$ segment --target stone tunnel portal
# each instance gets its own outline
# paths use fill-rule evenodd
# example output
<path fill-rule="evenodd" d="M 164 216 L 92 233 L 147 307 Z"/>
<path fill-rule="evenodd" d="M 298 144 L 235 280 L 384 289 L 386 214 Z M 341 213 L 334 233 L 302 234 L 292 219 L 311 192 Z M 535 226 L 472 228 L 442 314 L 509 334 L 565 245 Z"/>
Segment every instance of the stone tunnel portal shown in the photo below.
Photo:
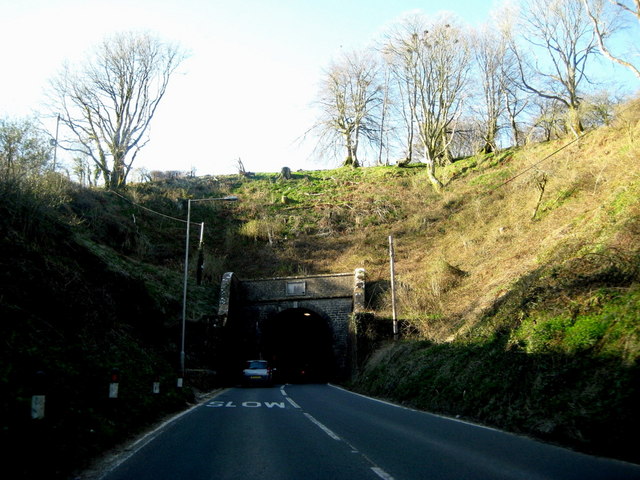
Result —
<path fill-rule="evenodd" d="M 265 320 L 262 330 L 262 354 L 264 358 L 269 360 L 274 368 L 274 379 L 279 382 L 295 383 L 300 382 L 326 382 L 334 376 L 336 367 L 332 344 L 333 340 L 333 332 L 328 322 L 318 314 L 309 309 L 299 308 L 292 308 L 283 311 Z"/>
<path fill-rule="evenodd" d="M 364 311 L 365 269 L 357 269 L 352 273 L 347 273 L 240 280 L 231 272 L 225 273 L 222 279 L 218 320 L 227 333 L 224 355 L 235 370 L 241 370 L 242 361 L 259 356 L 272 361 L 282 381 L 321 381 L 346 379 L 350 377 L 356 356 L 355 327 L 354 316 Z"/>

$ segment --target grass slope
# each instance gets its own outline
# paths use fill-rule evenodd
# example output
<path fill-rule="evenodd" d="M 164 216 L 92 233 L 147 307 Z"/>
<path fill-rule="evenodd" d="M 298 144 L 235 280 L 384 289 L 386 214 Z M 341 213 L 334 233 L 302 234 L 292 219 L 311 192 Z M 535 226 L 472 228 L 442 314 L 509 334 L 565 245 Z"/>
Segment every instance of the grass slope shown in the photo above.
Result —
<path fill-rule="evenodd" d="M 464 417 L 592 452 L 640 462 L 634 439 L 638 426 L 640 324 L 639 319 L 640 218 L 639 103 L 634 101 L 622 109 L 613 125 L 589 133 L 579 140 L 563 139 L 502 153 L 459 160 L 439 171 L 447 183 L 443 192 L 433 192 L 422 168 L 380 167 L 297 173 L 289 182 L 268 174 L 245 180 L 235 189 L 244 200 L 238 212 L 242 248 L 251 248 L 264 263 L 237 262 L 230 267 L 247 276 L 347 271 L 363 265 L 368 273 L 370 307 L 377 325 L 362 325 L 364 336 L 390 329 L 391 304 L 388 283 L 387 235 L 395 235 L 398 302 L 404 341 L 389 345 L 369 358 L 353 388 L 433 411 Z"/>

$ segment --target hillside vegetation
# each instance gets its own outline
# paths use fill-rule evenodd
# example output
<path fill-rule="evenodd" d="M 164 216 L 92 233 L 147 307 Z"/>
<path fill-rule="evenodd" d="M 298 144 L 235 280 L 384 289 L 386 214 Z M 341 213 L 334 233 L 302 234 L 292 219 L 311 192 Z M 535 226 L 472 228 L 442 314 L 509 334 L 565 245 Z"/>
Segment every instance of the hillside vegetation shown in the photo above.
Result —
<path fill-rule="evenodd" d="M 240 232 L 253 239 L 262 265 L 238 266 L 239 271 L 250 275 L 312 273 L 366 267 L 370 291 L 369 306 L 377 320 L 361 325 L 361 334 L 378 342 L 381 332 L 391 333 L 391 302 L 388 281 L 387 235 L 395 236 L 398 306 L 403 340 L 386 344 L 369 358 L 352 386 L 360 391 L 398 401 L 419 408 L 470 419 L 599 454 L 640 461 L 634 441 L 638 426 L 640 330 L 640 218 L 639 111 L 637 102 L 625 106 L 612 126 L 593 131 L 578 141 L 569 138 L 497 154 L 457 160 L 442 172 L 448 183 L 442 193 L 431 190 L 422 167 L 299 172 L 290 183 L 263 176 L 246 182 L 237 190 L 244 200 L 240 215 L 245 217 Z"/>
<path fill-rule="evenodd" d="M 433 191 L 422 165 L 294 172 L 290 180 L 274 174 L 176 179 L 129 186 L 123 193 L 84 189 L 54 175 L 33 180 L 7 179 L 0 182 L 1 286 L 0 308 L 3 348 L 0 353 L 2 436 L 17 451 L 29 448 L 33 432 L 42 433 L 40 448 L 50 454 L 37 465 L 22 465 L 26 477 L 39 467 L 53 479 L 191 400 L 192 389 L 175 389 L 180 334 L 186 198 L 216 198 L 231 194 L 239 196 L 239 203 L 212 202 L 193 203 L 187 347 L 190 388 L 207 389 L 217 384 L 202 378 L 206 371 L 225 369 L 219 348 L 222 336 L 215 315 L 220 274 L 230 270 L 245 278 L 367 270 L 369 313 L 360 323 L 359 374 L 350 387 L 420 408 L 477 421 L 597 453 L 639 462 L 634 434 L 638 430 L 640 317 L 640 166 L 639 162 L 640 102 L 625 105 L 612 125 L 595 130 L 576 141 L 565 139 L 455 161 L 438 173 L 446 181 L 443 191 Z M 395 236 L 397 296 L 402 339 L 391 340 L 388 235 Z M 30 397 L 36 389 L 36 372 L 44 371 L 49 398 L 45 423 L 29 423 Z M 116 367 L 121 374 L 121 402 L 106 400 L 110 374 Z M 202 286 L 195 283 L 199 223 L 204 222 Z M 150 395 L 151 383 L 161 381 L 161 395 Z"/>

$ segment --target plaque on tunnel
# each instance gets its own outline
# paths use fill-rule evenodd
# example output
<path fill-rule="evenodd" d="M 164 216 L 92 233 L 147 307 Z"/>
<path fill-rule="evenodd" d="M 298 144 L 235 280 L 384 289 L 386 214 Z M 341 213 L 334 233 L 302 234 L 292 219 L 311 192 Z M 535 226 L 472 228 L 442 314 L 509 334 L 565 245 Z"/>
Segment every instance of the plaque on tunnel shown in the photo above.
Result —
<path fill-rule="evenodd" d="M 306 281 L 286 281 L 286 294 L 289 296 L 300 296 L 306 294 Z"/>

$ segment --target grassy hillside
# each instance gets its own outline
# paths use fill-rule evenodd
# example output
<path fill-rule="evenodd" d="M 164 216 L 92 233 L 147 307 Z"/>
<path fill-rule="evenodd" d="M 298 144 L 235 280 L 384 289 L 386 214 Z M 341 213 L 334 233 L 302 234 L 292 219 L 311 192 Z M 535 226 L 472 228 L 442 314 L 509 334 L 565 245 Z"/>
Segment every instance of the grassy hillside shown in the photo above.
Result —
<path fill-rule="evenodd" d="M 293 181 L 278 181 L 276 175 L 264 175 L 244 181 L 235 191 L 243 198 L 237 214 L 243 222 L 240 234 L 253 241 L 258 257 L 265 259 L 264 264 L 237 266 L 245 275 L 349 270 L 364 265 L 371 283 L 388 279 L 387 236 L 393 234 L 396 239 L 396 269 L 400 286 L 399 299 L 407 332 L 432 340 L 452 339 L 475 326 L 486 310 L 495 306 L 525 277 L 545 266 L 559 267 L 571 262 L 620 265 L 635 254 L 638 181 L 636 112 L 630 106 L 615 126 L 598 130 L 544 161 L 544 159 L 571 139 L 504 152 L 496 156 L 474 157 L 458 161 L 442 170 L 448 185 L 442 193 L 432 191 L 420 166 L 408 168 L 384 167 L 296 173 Z M 389 314 L 389 298 L 379 298 L 372 306 L 379 315 Z M 544 178 L 544 193 L 538 186 Z"/>
<path fill-rule="evenodd" d="M 0 181 L 0 308 L 3 348 L 0 353 L 2 439 L 18 451 L 28 448 L 35 428 L 49 457 L 37 465 L 52 479 L 170 411 L 185 407 L 190 393 L 174 389 L 180 337 L 186 198 L 215 198 L 231 194 L 241 197 L 239 203 L 207 202 L 192 204 L 192 222 L 205 222 L 202 285 L 195 285 L 198 227 L 192 229 L 187 348 L 189 369 L 205 370 L 223 367 L 215 318 L 220 274 L 231 270 L 244 278 L 351 271 L 361 266 L 367 270 L 369 315 L 361 324 L 361 373 L 351 387 L 421 408 L 491 424 L 596 453 L 640 461 L 633 436 L 638 428 L 639 381 L 640 225 L 639 102 L 625 105 L 612 125 L 589 133 L 577 142 L 566 139 L 483 156 L 461 159 L 438 171 L 447 185 L 440 193 L 433 190 L 421 165 L 295 172 L 290 180 L 276 174 L 191 178 L 129 186 L 123 193 L 83 189 L 57 177 L 27 181 Z M 395 236 L 398 309 L 401 322 L 401 341 L 392 342 L 387 236 Z M 36 371 L 45 371 L 51 399 L 46 423 L 28 422 Z M 126 402 L 110 403 L 105 399 L 111 369 L 119 368 Z M 150 395 L 150 383 L 160 378 L 162 395 Z"/>
<path fill-rule="evenodd" d="M 638 428 L 640 325 L 639 316 L 640 219 L 639 106 L 637 102 L 624 106 L 613 125 L 590 133 L 578 141 L 565 139 L 492 155 L 462 159 L 440 171 L 447 183 L 443 192 L 433 192 L 420 166 L 408 168 L 385 167 L 297 173 L 294 180 L 283 181 L 267 174 L 244 182 L 237 190 L 244 200 L 238 215 L 244 221 L 240 229 L 264 263 L 235 264 L 244 275 L 315 273 L 366 267 L 370 288 L 369 305 L 377 320 L 361 328 L 366 336 L 390 331 L 387 238 L 392 233 L 396 240 L 398 300 L 403 340 L 385 347 L 370 357 L 353 388 L 433 411 L 460 416 L 596 453 L 640 462 L 633 437 Z"/>

